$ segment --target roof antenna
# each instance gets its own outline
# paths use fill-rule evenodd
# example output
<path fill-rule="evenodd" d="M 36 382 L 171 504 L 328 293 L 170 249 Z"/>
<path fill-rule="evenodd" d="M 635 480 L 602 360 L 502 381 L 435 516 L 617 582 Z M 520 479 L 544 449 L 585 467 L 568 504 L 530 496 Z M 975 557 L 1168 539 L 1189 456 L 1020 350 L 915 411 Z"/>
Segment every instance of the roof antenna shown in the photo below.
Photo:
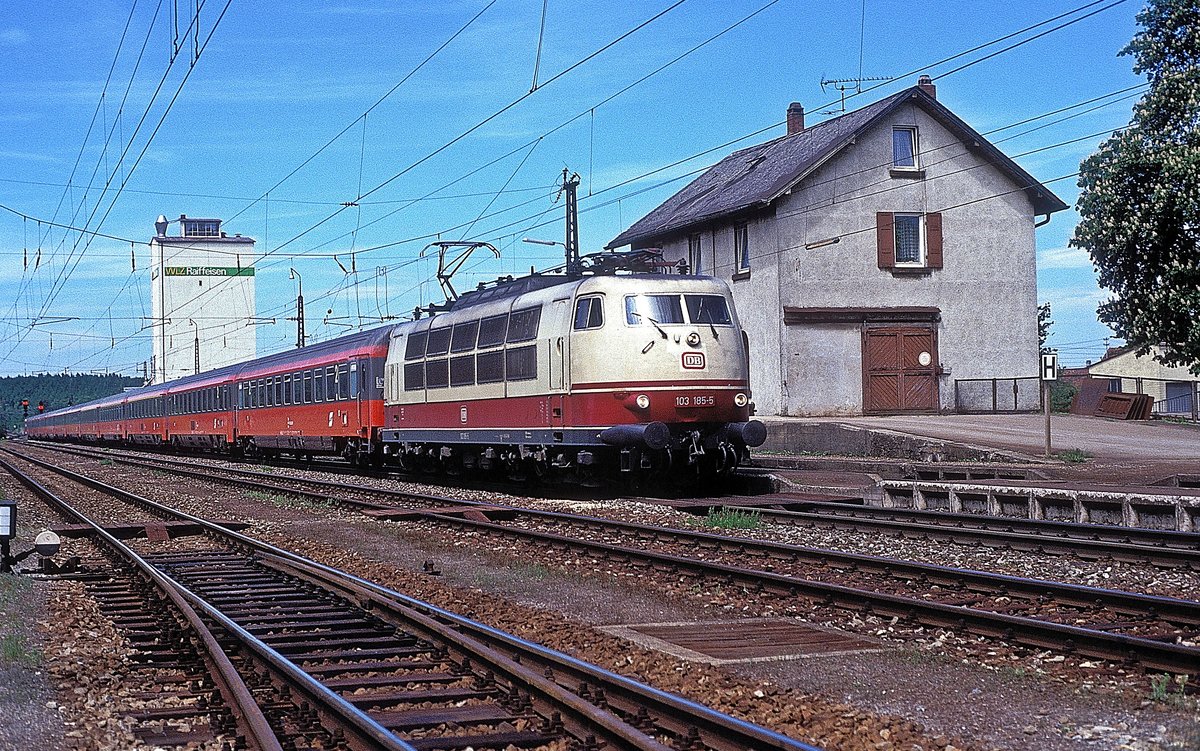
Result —
<path fill-rule="evenodd" d="M 851 92 L 851 96 L 862 93 L 862 82 L 880 82 L 894 80 L 893 76 L 860 77 L 839 79 L 821 79 L 820 84 L 823 93 L 828 86 L 840 92 L 840 103 L 839 108 L 822 111 L 818 114 L 830 114 L 839 115 L 846 112 L 846 104 L 847 92 Z"/>

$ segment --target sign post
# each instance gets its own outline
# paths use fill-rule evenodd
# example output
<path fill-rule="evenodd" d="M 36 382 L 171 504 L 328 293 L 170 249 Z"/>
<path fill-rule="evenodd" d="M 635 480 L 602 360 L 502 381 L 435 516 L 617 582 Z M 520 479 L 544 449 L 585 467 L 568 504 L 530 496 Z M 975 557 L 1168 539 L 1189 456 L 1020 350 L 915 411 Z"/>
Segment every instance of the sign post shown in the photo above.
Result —
<path fill-rule="evenodd" d="M 1051 400 L 1053 383 L 1057 380 L 1058 373 L 1057 352 L 1041 353 L 1040 372 L 1040 377 L 1042 385 L 1042 391 L 1045 431 L 1045 457 L 1049 459 L 1052 455 L 1051 430 Z"/>

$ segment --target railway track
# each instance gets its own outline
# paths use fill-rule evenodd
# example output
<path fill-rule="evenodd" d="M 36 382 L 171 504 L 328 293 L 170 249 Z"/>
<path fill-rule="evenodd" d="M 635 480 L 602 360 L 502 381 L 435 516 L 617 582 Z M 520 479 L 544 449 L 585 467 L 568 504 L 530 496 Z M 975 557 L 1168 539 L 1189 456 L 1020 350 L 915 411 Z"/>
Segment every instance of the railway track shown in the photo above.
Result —
<path fill-rule="evenodd" d="M 194 612 L 214 643 L 236 643 L 237 666 L 225 679 L 243 685 L 267 675 L 277 697 L 266 711 L 251 705 L 233 712 L 262 713 L 270 735 L 253 748 L 499 749 L 513 747 L 586 749 L 791 749 L 812 751 L 812 747 L 499 631 L 42 460 L 10 452 L 25 462 L 125 504 L 132 504 L 159 520 L 197 525 L 205 531 L 202 545 L 195 538 L 138 540 L 136 551 L 66 504 L 28 472 L 7 459 L 0 463 L 38 496 L 95 529 L 94 535 L 159 584 L 163 592 Z"/>
<path fill-rule="evenodd" d="M 589 557 L 702 580 L 736 583 L 753 591 L 786 598 L 797 598 L 896 619 L 908 623 L 972 633 L 1039 648 L 1046 648 L 1181 673 L 1194 673 L 1200 666 L 1200 650 L 1191 643 L 1200 633 L 1200 605 L 1196 602 L 856 554 L 547 511 L 293 478 L 245 476 L 259 474 L 238 469 L 198 470 L 193 466 L 166 469 L 186 476 L 324 501 L 333 500 L 380 519 L 421 519 L 481 534 L 518 539 L 541 548 L 582 553 Z M 761 564 L 761 568 L 746 567 L 746 558 Z M 133 466 L 155 464 L 129 459 Z"/>
<path fill-rule="evenodd" d="M 912 538 L 950 541 L 1055 555 L 1071 555 L 1090 560 L 1102 558 L 1161 566 L 1183 566 L 1200 571 L 1200 533 L 1109 525 L 983 516 L 972 514 L 897 508 L 885 508 L 849 503 L 819 500 L 800 494 L 779 493 L 754 497 L 697 499 L 684 502 L 640 499 L 648 503 L 663 503 L 679 509 L 701 514 L 714 507 L 726 507 L 760 515 L 764 519 L 780 524 L 884 532 Z"/>
<path fill-rule="evenodd" d="M 1200 571 L 1200 533 L 1103 525 L 993 517 L 935 511 L 873 507 L 854 504 L 815 500 L 810 496 L 782 493 L 765 496 L 679 500 L 639 497 L 630 500 L 662 505 L 701 514 L 714 507 L 727 507 L 758 514 L 773 523 L 890 533 L 912 538 L 940 540 L 1051 555 L 1070 555 L 1085 560 L 1105 559 L 1167 567 L 1180 566 Z M 159 457 L 149 458 L 125 452 L 109 451 L 104 456 L 125 464 L 163 470 L 201 479 L 237 478 L 238 485 L 266 492 L 288 492 L 324 502 L 333 492 L 340 503 L 358 506 L 361 510 L 384 509 L 395 503 L 437 505 L 494 505 L 395 490 L 365 487 L 343 482 L 291 477 L 253 470 L 223 467 Z M 40 445 L 39 448 L 90 457 L 96 454 L 70 447 Z"/>

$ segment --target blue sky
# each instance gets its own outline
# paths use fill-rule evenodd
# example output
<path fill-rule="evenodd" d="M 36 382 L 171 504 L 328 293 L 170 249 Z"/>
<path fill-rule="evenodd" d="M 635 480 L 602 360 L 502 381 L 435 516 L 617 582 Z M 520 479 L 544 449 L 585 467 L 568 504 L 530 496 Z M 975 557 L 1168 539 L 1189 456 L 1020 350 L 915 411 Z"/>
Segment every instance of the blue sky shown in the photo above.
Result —
<path fill-rule="evenodd" d="M 183 18 L 175 63 L 173 3 L 93 1 L 14 4 L 0 21 L 0 203 L 32 219 L 0 210 L 0 376 L 49 370 L 139 372 L 149 353 L 148 241 L 157 215 L 224 218 L 226 232 L 253 236 L 267 256 L 257 264 L 259 314 L 277 321 L 259 326 L 259 352 L 279 351 L 294 342 L 294 324 L 285 321 L 296 292 L 289 267 L 303 274 L 309 334 L 321 340 L 440 299 L 433 258 L 417 255 L 430 239 L 481 239 L 502 248 L 500 261 L 475 257 L 455 283 L 461 291 L 482 280 L 559 262 L 557 249 L 519 242 L 525 236 L 560 239 L 563 212 L 552 187 L 564 166 L 580 174 L 582 250 L 596 250 L 729 150 L 780 135 L 788 102 L 803 102 L 813 124 L 837 99 L 820 81 L 859 75 L 870 77 L 897 76 L 847 103 L 852 109 L 916 83 L 916 70 L 934 76 L 940 100 L 983 133 L 1140 84 L 1129 59 L 1116 56 L 1134 33 L 1139 1 L 1101 3 L 1058 21 L 1098 14 L 960 71 L 948 71 L 1051 27 L 1044 27 L 942 65 L 934 62 L 1084 5 L 1078 2 L 699 0 L 624 3 L 548 0 L 540 62 L 536 59 L 542 2 L 444 0 L 434 3 L 243 2 L 221 0 L 206 1 L 199 21 L 202 56 L 189 68 L 195 40 Z M 1099 357 L 1111 332 L 1095 320 L 1095 305 L 1104 298 L 1086 255 L 1066 247 L 1077 216 L 1069 210 L 1038 231 L 1040 300 L 1053 303 L 1052 339 L 1068 365 Z M 1136 90 L 989 136 L 1043 182 L 1071 174 L 1108 132 L 1128 122 Z M 758 10 L 758 14 L 615 98 L 614 94 Z M 557 75 L 663 10 L 664 14 L 578 67 Z M 1074 177 L 1048 184 L 1072 206 L 1078 196 Z M 90 236 L 37 223 L 40 218 L 113 236 Z M 711 150 L 773 125 L 759 136 Z M 536 61 L 540 86 L 530 95 Z M 363 114 L 411 72 L 389 97 Z"/>

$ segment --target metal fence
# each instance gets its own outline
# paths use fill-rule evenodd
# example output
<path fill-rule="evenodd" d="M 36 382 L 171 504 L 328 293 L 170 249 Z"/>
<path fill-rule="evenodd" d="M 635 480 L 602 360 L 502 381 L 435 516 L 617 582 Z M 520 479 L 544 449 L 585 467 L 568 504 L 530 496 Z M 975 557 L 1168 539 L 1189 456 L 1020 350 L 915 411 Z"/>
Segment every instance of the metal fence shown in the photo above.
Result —
<path fill-rule="evenodd" d="M 955 411 L 964 414 L 1032 412 L 1042 409 L 1042 391 L 1040 378 L 1036 376 L 1006 378 L 954 379 Z"/>

